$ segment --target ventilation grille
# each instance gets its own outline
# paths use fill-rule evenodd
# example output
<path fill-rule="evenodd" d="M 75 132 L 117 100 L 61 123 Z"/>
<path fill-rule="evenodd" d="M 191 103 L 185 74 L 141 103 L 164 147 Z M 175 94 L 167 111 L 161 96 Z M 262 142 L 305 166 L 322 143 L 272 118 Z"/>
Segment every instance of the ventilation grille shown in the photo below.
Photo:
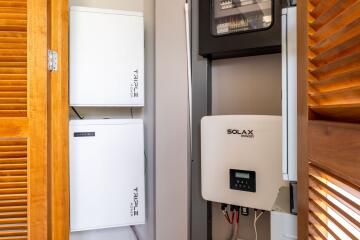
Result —
<path fill-rule="evenodd" d="M 27 141 L 22 139 L 17 140 L 0 140 L 0 240 L 27 240 Z"/>
<path fill-rule="evenodd" d="M 27 117 L 27 6 L 27 0 L 0 0 L 0 117 Z"/>
<path fill-rule="evenodd" d="M 309 5 L 310 9 L 309 24 L 309 77 L 308 81 L 309 85 L 309 108 L 313 112 L 328 119 L 338 120 L 340 119 L 355 122 L 360 122 L 360 1 L 356 0 L 310 0 Z"/>
<path fill-rule="evenodd" d="M 360 239 L 360 186 L 355 185 L 323 169 L 317 165 L 310 163 L 309 180 L 309 229 L 310 239 L 330 239 L 345 240 Z"/>

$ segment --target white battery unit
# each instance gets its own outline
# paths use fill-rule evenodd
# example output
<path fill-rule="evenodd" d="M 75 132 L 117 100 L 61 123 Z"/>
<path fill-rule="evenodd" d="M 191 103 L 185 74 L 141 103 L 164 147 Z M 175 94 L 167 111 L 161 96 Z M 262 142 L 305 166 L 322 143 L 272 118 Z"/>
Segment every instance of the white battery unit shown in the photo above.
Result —
<path fill-rule="evenodd" d="M 143 14 L 138 12 L 133 12 L 82 7 L 71 7 L 70 14 L 70 106 L 144 106 L 144 31 Z"/>
<path fill-rule="evenodd" d="M 143 120 L 123 119 L 121 120 L 70 120 L 70 218 L 71 232 L 78 231 L 143 224 L 145 223 L 145 200 L 144 177 L 144 143 Z"/>
<path fill-rule="evenodd" d="M 239 115 L 229 116 L 212 116 L 204 117 L 201 122 L 201 176 L 202 194 L 203 198 L 209 201 L 231 204 L 235 205 L 266 210 L 272 210 L 280 189 L 288 185 L 282 178 L 282 142 L 281 138 L 282 132 L 282 121 L 281 116 Z"/>

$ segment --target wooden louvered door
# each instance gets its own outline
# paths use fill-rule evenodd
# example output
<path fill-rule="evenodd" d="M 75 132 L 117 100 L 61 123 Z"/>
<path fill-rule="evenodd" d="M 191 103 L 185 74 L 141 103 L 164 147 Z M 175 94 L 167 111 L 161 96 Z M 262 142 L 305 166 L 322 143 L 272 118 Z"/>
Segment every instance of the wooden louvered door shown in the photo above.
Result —
<path fill-rule="evenodd" d="M 48 83 L 47 60 L 48 39 L 47 16 L 47 0 L 0 0 L 0 240 L 41 240 L 48 239 L 48 139 Z"/>
<path fill-rule="evenodd" d="M 360 0 L 300 0 L 298 4 L 298 98 L 298 112 L 299 116 L 298 125 L 298 206 L 299 210 L 298 221 L 299 239 L 334 239 L 339 240 L 360 239 Z"/>

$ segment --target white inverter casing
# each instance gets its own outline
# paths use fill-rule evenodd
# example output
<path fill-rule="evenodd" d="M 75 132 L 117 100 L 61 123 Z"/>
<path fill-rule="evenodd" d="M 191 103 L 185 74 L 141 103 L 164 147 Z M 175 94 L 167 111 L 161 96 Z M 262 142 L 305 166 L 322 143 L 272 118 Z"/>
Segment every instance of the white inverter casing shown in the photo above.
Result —
<path fill-rule="evenodd" d="M 142 224 L 146 223 L 145 222 L 144 156 L 144 143 L 143 120 L 124 119 L 120 120 L 70 120 L 70 218 L 71 232 Z"/>
<path fill-rule="evenodd" d="M 277 198 L 280 188 L 288 185 L 282 178 L 282 121 L 281 116 L 240 115 L 226 116 L 208 116 L 203 118 L 201 122 L 201 175 L 202 195 L 205 200 L 265 210 L 272 210 Z"/>
<path fill-rule="evenodd" d="M 70 106 L 144 106 L 144 22 L 142 13 L 116 10 L 111 10 L 81 7 L 71 7 L 70 14 Z"/>

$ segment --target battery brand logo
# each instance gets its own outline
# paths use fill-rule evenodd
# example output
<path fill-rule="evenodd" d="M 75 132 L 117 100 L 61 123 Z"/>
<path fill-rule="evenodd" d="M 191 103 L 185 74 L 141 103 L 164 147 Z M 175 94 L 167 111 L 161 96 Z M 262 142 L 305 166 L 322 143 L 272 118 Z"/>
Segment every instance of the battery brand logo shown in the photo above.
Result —
<path fill-rule="evenodd" d="M 138 207 L 139 209 L 139 191 L 138 187 L 137 187 L 133 189 L 132 194 L 132 202 L 130 204 L 130 214 L 133 218 L 134 217 L 139 215 Z"/>
<path fill-rule="evenodd" d="M 95 132 L 74 132 L 74 137 L 95 137 Z"/>
<path fill-rule="evenodd" d="M 228 129 L 227 132 L 228 135 L 240 135 L 241 137 L 250 138 L 254 138 L 254 130 L 244 130 L 232 129 Z"/>
<path fill-rule="evenodd" d="M 139 96 L 139 70 L 137 69 L 135 70 L 134 70 L 132 74 L 132 78 L 130 86 L 130 94 L 131 98 L 138 98 Z"/>

